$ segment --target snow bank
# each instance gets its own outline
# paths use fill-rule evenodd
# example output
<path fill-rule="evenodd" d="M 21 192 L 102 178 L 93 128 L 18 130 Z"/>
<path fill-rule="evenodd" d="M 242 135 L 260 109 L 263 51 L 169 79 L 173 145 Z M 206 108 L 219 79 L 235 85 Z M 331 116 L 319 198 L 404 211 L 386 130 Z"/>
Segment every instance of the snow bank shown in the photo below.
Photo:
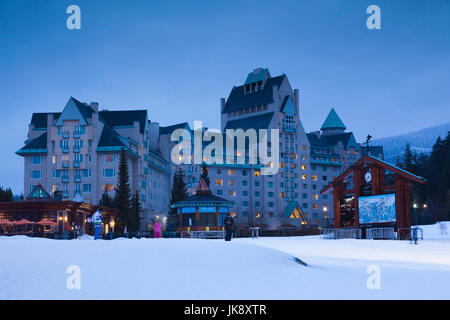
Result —
<path fill-rule="evenodd" d="M 219 240 L 177 239 L 128 239 L 122 238 L 111 241 L 50 240 L 22 236 L 0 237 L 0 281 L 0 299 L 256 299 L 450 299 L 450 241 L 436 232 L 436 226 L 424 226 L 425 240 L 428 236 L 436 238 L 412 245 L 407 241 L 345 240 L 323 240 L 316 236 L 302 237 L 243 239 L 234 239 L 230 242 Z M 69 290 L 66 284 L 68 277 L 67 268 L 72 265 L 79 266 L 81 274 L 81 290 Z M 374 265 L 380 268 L 381 290 L 372 290 L 367 289 L 367 268 Z M 294 255 L 307 263 L 307 268 L 295 262 Z"/>

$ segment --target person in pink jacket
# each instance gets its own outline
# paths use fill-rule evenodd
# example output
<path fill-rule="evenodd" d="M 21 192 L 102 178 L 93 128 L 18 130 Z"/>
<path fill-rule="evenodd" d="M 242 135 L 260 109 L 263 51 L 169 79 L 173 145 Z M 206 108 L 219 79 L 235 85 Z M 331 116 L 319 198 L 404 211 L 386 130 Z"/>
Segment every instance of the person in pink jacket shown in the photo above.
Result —
<path fill-rule="evenodd" d="M 160 220 L 156 221 L 153 228 L 154 228 L 155 239 L 156 238 L 161 238 L 161 229 L 162 225 L 160 221 L 158 221 Z"/>

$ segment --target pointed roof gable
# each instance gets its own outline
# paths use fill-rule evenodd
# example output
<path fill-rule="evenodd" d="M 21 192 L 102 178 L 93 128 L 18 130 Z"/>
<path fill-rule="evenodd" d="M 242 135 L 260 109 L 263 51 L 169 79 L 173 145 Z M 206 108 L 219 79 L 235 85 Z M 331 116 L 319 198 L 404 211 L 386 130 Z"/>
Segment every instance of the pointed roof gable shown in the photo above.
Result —
<path fill-rule="evenodd" d="M 56 121 L 56 126 L 62 126 L 64 120 L 78 120 L 80 123 L 80 125 L 86 125 L 88 124 L 86 119 L 92 115 L 92 108 L 80 102 L 71 96 L 65 107 L 63 111 L 59 117 L 57 123 Z"/>
<path fill-rule="evenodd" d="M 45 190 L 41 184 L 37 184 L 39 185 L 35 186 L 26 199 L 29 200 L 50 200 L 51 198 L 51 197 L 47 191 Z"/>
<path fill-rule="evenodd" d="M 202 194 L 204 195 L 211 194 L 211 192 L 207 184 L 205 179 L 202 177 L 201 176 L 197 189 L 197 194 Z"/>
<path fill-rule="evenodd" d="M 346 127 L 334 109 L 335 108 L 332 108 L 329 113 L 326 119 L 321 128 L 321 130 L 335 128 L 344 129 L 345 131 Z"/>
<path fill-rule="evenodd" d="M 333 184 L 337 182 L 342 182 L 349 174 L 353 172 L 354 168 L 360 167 L 367 164 L 372 164 L 382 168 L 383 169 L 391 172 L 402 177 L 402 178 L 422 184 L 426 183 L 426 179 L 422 177 L 416 175 L 403 169 L 398 167 L 383 160 L 370 155 L 366 155 L 348 168 L 320 191 L 320 195 L 324 193 L 331 188 L 333 188 Z"/>
<path fill-rule="evenodd" d="M 280 112 L 284 112 L 287 115 L 291 116 L 296 114 L 296 109 L 294 104 L 290 95 L 287 95 L 284 99 L 282 104 L 280 108 Z"/>
<path fill-rule="evenodd" d="M 285 208 L 285 218 L 297 219 L 301 219 L 302 220 L 302 224 L 306 224 L 306 219 L 304 214 L 299 205 L 297 201 L 289 201 Z"/>

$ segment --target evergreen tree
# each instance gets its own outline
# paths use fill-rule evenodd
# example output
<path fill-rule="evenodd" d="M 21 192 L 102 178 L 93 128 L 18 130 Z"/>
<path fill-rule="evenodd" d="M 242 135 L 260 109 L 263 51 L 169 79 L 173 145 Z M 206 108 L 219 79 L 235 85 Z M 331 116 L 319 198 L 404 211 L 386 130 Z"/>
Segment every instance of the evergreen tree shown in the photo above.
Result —
<path fill-rule="evenodd" d="M 99 202 L 99 206 L 101 206 L 111 208 L 115 208 L 115 203 L 113 197 L 109 196 L 107 193 L 103 193 L 102 196 L 102 197 Z"/>
<path fill-rule="evenodd" d="M 439 137 L 434 145 L 430 156 L 427 179 L 428 179 L 428 193 L 432 203 L 432 207 L 430 209 L 436 221 L 442 220 L 446 220 L 450 218 L 450 206 L 449 202 L 450 188 L 450 135 L 449 133 L 444 141 Z"/>
<path fill-rule="evenodd" d="M 13 194 L 11 189 L 9 188 L 2 189 L 4 188 L 2 187 L 0 187 L 0 201 L 3 202 L 8 202 L 13 200 Z"/>
<path fill-rule="evenodd" d="M 129 178 L 128 162 L 126 158 L 126 154 L 124 149 L 122 149 L 120 155 L 119 169 L 118 176 L 118 183 L 116 188 L 115 201 L 116 207 L 119 211 L 118 219 L 117 224 L 117 230 L 120 234 L 124 232 L 126 226 L 128 232 L 130 228 L 131 196 L 131 189 L 130 185 Z"/>
<path fill-rule="evenodd" d="M 182 200 L 188 197 L 188 195 L 185 182 L 184 182 L 181 169 L 174 174 L 173 182 L 173 186 L 171 192 L 171 197 L 170 204 L 172 204 Z M 176 231 L 179 224 L 178 214 L 177 213 L 177 209 L 173 209 L 171 208 L 168 215 L 167 228 L 170 231 Z"/>
<path fill-rule="evenodd" d="M 208 174 L 208 169 L 205 163 L 203 163 L 202 166 L 201 173 L 201 177 L 199 178 L 204 178 L 204 179 L 207 184 L 209 188 L 210 185 L 210 180 Z"/>
<path fill-rule="evenodd" d="M 419 224 L 427 224 L 450 219 L 450 133 L 444 140 L 439 137 L 434 145 L 430 155 L 414 153 L 408 144 L 402 158 L 396 162 L 399 167 L 419 176 L 425 177 L 427 181 L 426 185 L 414 184 L 411 190 L 411 200 L 420 206 L 414 210 L 418 217 Z M 410 216 L 414 223 L 416 218 L 414 214 Z M 423 204 L 427 204 L 427 208 L 424 208 Z"/>
<path fill-rule="evenodd" d="M 133 194 L 131 204 L 130 225 L 130 232 L 135 232 L 139 231 L 141 218 L 142 209 L 140 201 L 141 201 L 140 196 L 138 191 L 136 191 L 134 195 Z"/>

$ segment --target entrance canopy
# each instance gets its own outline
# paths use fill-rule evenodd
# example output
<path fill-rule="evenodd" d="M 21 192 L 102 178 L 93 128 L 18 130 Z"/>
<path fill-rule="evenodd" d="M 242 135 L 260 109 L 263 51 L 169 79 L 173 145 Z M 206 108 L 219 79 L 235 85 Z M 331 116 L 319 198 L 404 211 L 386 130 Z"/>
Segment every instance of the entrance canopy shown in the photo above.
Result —
<path fill-rule="evenodd" d="M 298 202 L 294 201 L 289 201 L 285 208 L 285 218 L 294 219 L 301 219 L 302 223 L 302 224 L 306 224 L 307 222 L 303 213 L 299 206 Z"/>

